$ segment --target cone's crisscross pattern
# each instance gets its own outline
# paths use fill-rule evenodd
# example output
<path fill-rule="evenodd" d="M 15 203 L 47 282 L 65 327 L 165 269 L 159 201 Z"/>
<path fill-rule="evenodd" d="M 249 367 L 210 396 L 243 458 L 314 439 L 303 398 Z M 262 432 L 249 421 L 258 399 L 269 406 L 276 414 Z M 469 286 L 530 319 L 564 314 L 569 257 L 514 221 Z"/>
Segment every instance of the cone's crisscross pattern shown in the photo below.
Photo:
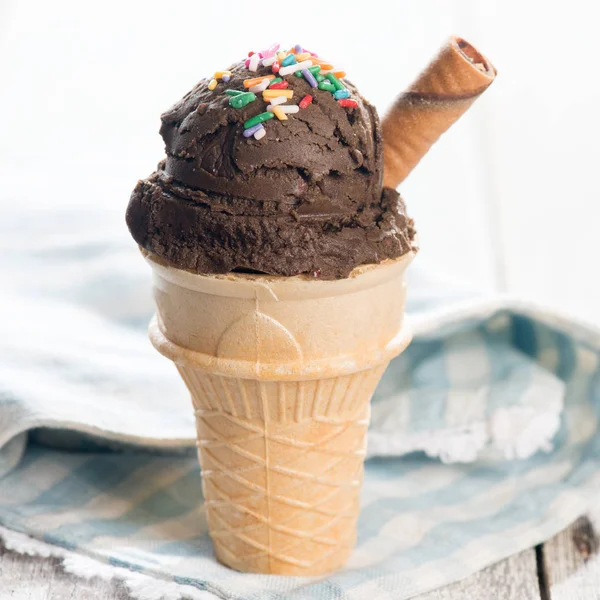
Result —
<path fill-rule="evenodd" d="M 369 412 L 369 400 L 385 368 L 385 364 L 349 375 L 309 381 L 259 381 L 223 377 L 187 367 L 178 368 L 191 393 L 196 413 L 199 452 L 209 527 L 217 556 L 232 567 L 247 571 L 303 575 L 329 571 L 343 564 L 352 550 L 355 539 Z"/>

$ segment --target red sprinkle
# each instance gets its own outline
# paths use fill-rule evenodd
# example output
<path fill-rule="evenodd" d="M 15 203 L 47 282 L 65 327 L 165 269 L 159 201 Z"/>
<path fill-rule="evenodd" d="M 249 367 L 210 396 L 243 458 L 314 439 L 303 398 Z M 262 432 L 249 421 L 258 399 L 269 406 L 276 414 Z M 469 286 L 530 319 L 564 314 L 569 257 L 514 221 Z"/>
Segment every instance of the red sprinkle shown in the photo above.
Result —
<path fill-rule="evenodd" d="M 279 69 L 280 69 L 280 65 L 278 61 L 275 61 L 272 66 L 272 72 L 274 73 L 278 73 Z"/>
<path fill-rule="evenodd" d="M 252 56 L 255 52 L 251 51 L 249 51 L 247 57 L 248 55 L 248 58 Z"/>
<path fill-rule="evenodd" d="M 309 104 L 311 104 L 313 99 L 312 95 L 305 95 L 299 103 L 299 107 L 302 109 L 306 108 Z"/>
<path fill-rule="evenodd" d="M 281 89 L 286 89 L 289 85 L 290 84 L 286 81 L 282 81 L 277 83 L 276 83 L 269 86 L 269 89 L 276 89 L 274 90 Z"/>
<path fill-rule="evenodd" d="M 337 103 L 344 107 L 350 107 L 354 108 L 358 106 L 358 104 L 355 100 L 349 99 L 340 99 Z"/>

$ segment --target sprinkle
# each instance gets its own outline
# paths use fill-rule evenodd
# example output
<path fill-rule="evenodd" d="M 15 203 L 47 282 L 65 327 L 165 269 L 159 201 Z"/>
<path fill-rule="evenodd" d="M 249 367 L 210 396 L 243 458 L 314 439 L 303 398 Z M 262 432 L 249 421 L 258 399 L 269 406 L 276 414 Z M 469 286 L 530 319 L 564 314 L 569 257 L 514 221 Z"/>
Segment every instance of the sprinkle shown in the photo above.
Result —
<path fill-rule="evenodd" d="M 263 98 L 268 99 L 283 96 L 289 99 L 293 97 L 293 90 L 272 90 L 266 89 L 268 90 L 263 91 Z"/>
<path fill-rule="evenodd" d="M 278 73 L 280 69 L 280 63 L 277 61 L 273 63 L 272 68 L 272 72 L 274 73 Z"/>
<path fill-rule="evenodd" d="M 247 69 L 249 66 L 250 60 L 249 58 L 247 59 L 245 59 L 244 64 Z"/>
<path fill-rule="evenodd" d="M 262 83 L 263 79 L 271 80 L 275 78 L 275 75 L 267 75 L 263 76 L 249 79 L 245 79 L 243 83 L 245 88 L 249 88 L 253 86 Z"/>
<path fill-rule="evenodd" d="M 270 58 L 275 57 L 276 53 L 279 49 L 281 44 L 277 43 L 270 46 L 270 47 L 265 50 L 263 50 L 261 54 L 263 58 Z M 263 64 L 265 64 L 265 66 L 269 66 L 264 63 L 264 61 L 263 60 Z"/>
<path fill-rule="evenodd" d="M 215 72 L 213 77 L 216 79 L 220 79 L 224 77 L 226 75 L 231 76 L 231 72 L 227 70 L 222 70 L 224 71 L 217 71 Z"/>
<path fill-rule="evenodd" d="M 330 73 L 326 75 L 327 79 L 332 83 L 336 90 L 344 90 L 345 86 L 341 83 L 333 73 Z"/>
<path fill-rule="evenodd" d="M 280 105 L 273 108 L 280 108 L 283 112 L 287 114 L 291 114 L 299 112 L 299 107 L 296 105 Z"/>
<path fill-rule="evenodd" d="M 269 85 L 269 79 L 267 78 L 263 78 L 261 82 L 255 85 L 250 87 L 248 91 L 252 92 L 256 93 L 265 91 Z"/>
<path fill-rule="evenodd" d="M 290 74 L 308 67 L 312 66 L 312 62 L 310 60 L 306 60 L 299 63 L 283 67 L 279 70 L 279 74 L 283 76 Z"/>
<path fill-rule="evenodd" d="M 287 115 L 283 111 L 281 106 L 269 106 L 268 109 L 271 112 L 279 119 L 277 120 L 286 120 L 288 119 Z"/>
<path fill-rule="evenodd" d="M 229 105 L 235 108 L 239 109 L 244 107 L 251 102 L 256 101 L 256 95 L 251 92 L 246 92 L 239 95 L 233 96 L 229 99 Z"/>
<path fill-rule="evenodd" d="M 267 99 L 263 99 L 270 101 L 270 106 L 275 106 L 287 102 L 288 98 L 285 96 L 278 96 L 278 97 Z"/>
<path fill-rule="evenodd" d="M 274 77 L 276 78 L 271 79 L 270 84 L 271 85 L 279 83 L 283 81 L 283 79 L 279 77 Z"/>
<path fill-rule="evenodd" d="M 321 68 L 319 65 L 315 65 L 308 68 L 308 69 L 313 75 L 317 75 L 319 72 Z M 295 76 L 299 78 L 303 76 L 302 72 L 301 72 L 296 71 Z"/>
<path fill-rule="evenodd" d="M 290 84 L 286 81 L 280 81 L 280 82 L 273 84 L 269 86 L 269 89 L 274 89 L 279 90 L 287 88 Z"/>
<path fill-rule="evenodd" d="M 281 67 L 286 67 L 296 63 L 296 58 L 294 54 L 288 54 L 281 62 Z"/>
<path fill-rule="evenodd" d="M 313 64 L 317 64 L 321 66 L 322 70 L 332 70 L 334 69 L 333 65 L 321 59 L 315 57 L 311 58 Z"/>
<path fill-rule="evenodd" d="M 259 130 L 254 133 L 254 137 L 256 140 L 260 140 L 261 139 L 266 135 L 266 131 L 264 127 L 261 127 Z"/>
<path fill-rule="evenodd" d="M 349 107 L 354 108 L 358 106 L 358 104 L 355 100 L 351 99 L 340 99 L 342 100 L 338 100 L 338 104 L 344 107 Z"/>
<path fill-rule="evenodd" d="M 318 83 L 325 81 L 325 76 L 319 73 L 315 75 L 315 79 L 316 79 Z"/>
<path fill-rule="evenodd" d="M 250 71 L 256 72 L 258 68 L 260 60 L 260 59 L 259 55 L 255 53 L 250 58 L 249 65 L 248 67 Z"/>
<path fill-rule="evenodd" d="M 307 69 L 303 69 L 302 72 L 305 78 L 312 88 L 316 88 L 318 87 L 318 83 L 313 74 Z"/>
<path fill-rule="evenodd" d="M 271 56 L 263 59 L 262 64 L 267 67 L 272 65 L 274 64 L 276 60 L 276 56 Z"/>
<path fill-rule="evenodd" d="M 265 129 L 261 123 L 257 123 L 257 124 L 249 128 L 244 130 L 243 133 L 244 137 L 250 137 L 255 134 L 255 133 L 261 129 Z"/>
<path fill-rule="evenodd" d="M 248 129 L 258 124 L 270 119 L 275 115 L 269 112 L 263 112 L 252 118 L 248 120 L 244 123 L 244 129 Z"/>
<path fill-rule="evenodd" d="M 250 57 L 256 53 L 253 51 L 249 51 L 247 55 L 249 57 Z"/>
<path fill-rule="evenodd" d="M 311 104 L 313 99 L 312 95 L 305 95 L 300 101 L 298 106 L 302 109 L 307 108 L 308 105 Z"/>
<path fill-rule="evenodd" d="M 302 52 L 303 50 L 303 49 L 301 45 L 297 44 L 294 48 L 295 52 L 298 53 Z"/>
<path fill-rule="evenodd" d="M 227 83 L 228 82 L 230 81 L 231 77 L 231 76 L 226 74 L 222 76 L 222 81 Z"/>
<path fill-rule="evenodd" d="M 348 98 L 350 96 L 350 92 L 346 89 L 342 90 L 336 90 L 334 94 L 334 98 L 337 100 Z"/>
<path fill-rule="evenodd" d="M 211 91 L 215 89 L 217 85 L 217 81 L 216 79 L 212 79 L 208 85 L 208 89 L 211 90 Z"/>
<path fill-rule="evenodd" d="M 277 114 L 277 111 L 280 110 L 286 114 L 290 114 L 299 112 L 299 107 L 296 105 L 281 104 L 275 106 L 271 105 L 267 106 L 267 111 L 271 113 Z"/>
<path fill-rule="evenodd" d="M 231 96 L 237 96 L 245 93 L 246 92 L 239 90 L 229 89 L 225 91 L 225 94 Z"/>
<path fill-rule="evenodd" d="M 336 91 L 335 87 L 328 81 L 323 81 L 318 84 L 318 88 L 321 90 L 328 91 L 332 93 Z"/>
<path fill-rule="evenodd" d="M 277 60 L 280 62 L 286 57 L 287 53 L 283 51 L 279 51 L 277 54 Z"/>
<path fill-rule="evenodd" d="M 311 54 L 307 52 L 304 52 L 296 54 L 296 60 L 299 62 L 311 58 Z"/>
<path fill-rule="evenodd" d="M 346 72 L 342 70 L 338 70 L 340 71 L 333 71 L 333 74 L 339 79 L 346 77 Z"/>

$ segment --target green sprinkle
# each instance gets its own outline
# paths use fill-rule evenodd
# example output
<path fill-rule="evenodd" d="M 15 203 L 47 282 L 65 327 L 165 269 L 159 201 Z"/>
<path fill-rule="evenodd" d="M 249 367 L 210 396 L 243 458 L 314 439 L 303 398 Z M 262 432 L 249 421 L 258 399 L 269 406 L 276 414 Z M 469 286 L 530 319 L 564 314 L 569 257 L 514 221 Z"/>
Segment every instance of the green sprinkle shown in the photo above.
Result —
<path fill-rule="evenodd" d="M 315 79 L 318 81 L 316 82 L 320 83 L 326 80 L 325 76 L 318 73 L 315 75 Z"/>
<path fill-rule="evenodd" d="M 308 68 L 308 69 L 312 74 L 316 76 L 319 72 L 321 70 L 321 66 L 319 65 L 315 65 Z M 295 76 L 299 78 L 303 76 L 301 69 L 300 71 L 295 71 Z"/>
<path fill-rule="evenodd" d="M 241 94 L 233 96 L 229 99 L 229 103 L 232 107 L 237 109 L 245 107 L 248 104 L 256 100 L 256 95 L 251 92 L 242 92 Z"/>
<path fill-rule="evenodd" d="M 334 93 L 336 90 L 333 84 L 328 81 L 323 81 L 318 84 L 318 88 L 321 90 L 328 91 L 332 93 Z"/>
<path fill-rule="evenodd" d="M 336 76 L 332 73 L 328 73 L 326 76 L 333 85 L 335 88 L 335 90 L 342 90 L 346 89 Z"/>
<path fill-rule="evenodd" d="M 274 84 L 282 82 L 284 80 L 281 78 L 277 77 L 269 81 L 269 87 Z"/>
<path fill-rule="evenodd" d="M 246 92 L 239 90 L 229 89 L 225 91 L 226 94 L 230 96 L 237 96 L 245 93 Z"/>
<path fill-rule="evenodd" d="M 248 120 L 244 124 L 244 129 L 248 129 L 258 124 L 266 121 L 273 118 L 275 115 L 271 112 L 264 112 Z"/>

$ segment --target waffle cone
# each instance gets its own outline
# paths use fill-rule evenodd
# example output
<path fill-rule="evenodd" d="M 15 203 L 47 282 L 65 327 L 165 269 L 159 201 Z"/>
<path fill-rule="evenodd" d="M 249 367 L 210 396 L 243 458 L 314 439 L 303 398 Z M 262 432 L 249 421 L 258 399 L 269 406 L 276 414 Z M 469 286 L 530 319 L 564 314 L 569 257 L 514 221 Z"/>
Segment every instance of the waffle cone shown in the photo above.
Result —
<path fill-rule="evenodd" d="M 171 268 L 153 256 L 146 255 L 153 268 L 157 315 L 150 327 L 151 340 L 157 349 L 174 361 L 190 392 L 196 416 L 199 456 L 209 528 L 218 560 L 239 571 L 274 574 L 315 575 L 336 569 L 345 562 L 354 547 L 369 414 L 369 401 L 390 359 L 400 353 L 411 339 L 403 321 L 405 295 L 404 272 L 411 257 L 359 269 L 344 281 L 315 281 L 304 277 L 280 278 L 251 275 L 202 276 Z"/>
<path fill-rule="evenodd" d="M 452 37 L 440 50 L 428 66 L 405 92 L 398 97 L 384 117 L 382 124 L 384 144 L 384 186 L 395 188 L 403 181 L 441 135 L 460 117 L 494 80 L 496 71 L 492 64 L 470 44 L 461 38 Z"/>

